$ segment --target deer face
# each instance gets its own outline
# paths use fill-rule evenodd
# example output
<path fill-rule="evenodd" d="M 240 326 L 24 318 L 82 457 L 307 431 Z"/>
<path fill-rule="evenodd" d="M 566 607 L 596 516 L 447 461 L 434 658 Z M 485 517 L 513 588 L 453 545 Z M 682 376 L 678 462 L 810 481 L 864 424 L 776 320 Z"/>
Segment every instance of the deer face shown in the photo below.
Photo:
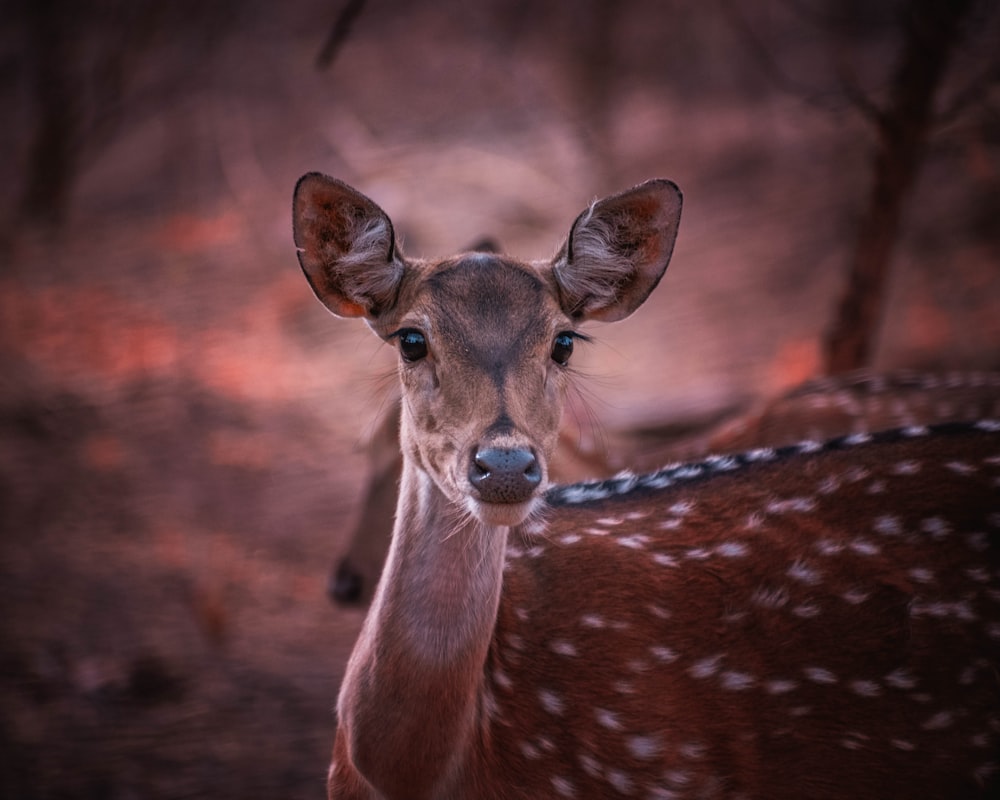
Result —
<path fill-rule="evenodd" d="M 399 372 L 403 390 L 403 453 L 421 466 L 450 500 L 489 524 L 516 524 L 529 514 L 547 480 L 547 464 L 558 435 L 562 398 L 575 332 L 572 320 L 559 307 L 551 280 L 528 265 L 486 254 L 470 254 L 434 265 L 422 275 L 412 303 L 399 316 L 398 328 L 385 334 L 397 343 L 400 356 Z"/>
<path fill-rule="evenodd" d="M 399 253 L 388 217 L 372 201 L 336 180 L 312 173 L 298 182 L 294 204 L 294 230 L 301 264 L 317 296 L 335 315 L 364 317 L 376 333 L 399 348 L 399 375 L 403 390 L 401 438 L 405 459 L 422 470 L 451 502 L 490 526 L 522 523 L 536 505 L 547 480 L 547 462 L 557 439 L 568 366 L 579 324 L 590 319 L 609 321 L 624 318 L 640 305 L 659 280 L 669 261 L 680 215 L 680 194 L 671 182 L 653 181 L 595 204 L 578 217 L 563 248 L 551 263 L 534 266 L 492 254 L 472 253 L 437 262 L 407 262 Z"/>

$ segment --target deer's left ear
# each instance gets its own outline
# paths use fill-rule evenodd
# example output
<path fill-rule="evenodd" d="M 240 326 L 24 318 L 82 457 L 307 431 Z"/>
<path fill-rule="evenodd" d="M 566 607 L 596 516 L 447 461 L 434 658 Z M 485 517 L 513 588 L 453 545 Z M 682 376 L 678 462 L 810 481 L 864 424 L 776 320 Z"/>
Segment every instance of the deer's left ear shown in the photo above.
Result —
<path fill-rule="evenodd" d="M 670 260 L 680 220 L 682 204 L 682 194 L 673 182 L 661 179 L 649 181 L 627 191 L 596 202 L 576 219 L 566 242 L 552 263 L 552 271 L 558 287 L 562 308 L 570 318 L 582 321 L 590 319 L 608 322 L 625 318 L 640 306 L 659 282 Z"/>
<path fill-rule="evenodd" d="M 336 315 L 344 317 L 366 317 L 370 322 L 395 306 L 405 268 L 396 245 L 391 221 L 382 209 L 367 197 L 343 182 L 318 173 L 308 173 L 297 182 L 293 200 L 293 233 L 300 264 L 317 297 Z"/>

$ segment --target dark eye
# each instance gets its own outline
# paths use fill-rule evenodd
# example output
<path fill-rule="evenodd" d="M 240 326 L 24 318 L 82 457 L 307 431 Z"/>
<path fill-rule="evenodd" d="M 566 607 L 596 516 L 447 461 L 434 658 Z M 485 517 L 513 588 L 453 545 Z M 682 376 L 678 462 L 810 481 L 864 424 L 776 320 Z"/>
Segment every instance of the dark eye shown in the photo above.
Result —
<path fill-rule="evenodd" d="M 426 340 L 423 334 L 416 330 L 412 329 L 405 329 L 398 334 L 399 348 L 403 359 L 408 362 L 414 362 L 423 358 L 428 354 Z"/>
<path fill-rule="evenodd" d="M 570 333 L 564 332 L 559 334 L 555 337 L 551 353 L 551 359 L 560 365 L 566 366 L 572 354 L 574 345 L 574 336 Z"/>

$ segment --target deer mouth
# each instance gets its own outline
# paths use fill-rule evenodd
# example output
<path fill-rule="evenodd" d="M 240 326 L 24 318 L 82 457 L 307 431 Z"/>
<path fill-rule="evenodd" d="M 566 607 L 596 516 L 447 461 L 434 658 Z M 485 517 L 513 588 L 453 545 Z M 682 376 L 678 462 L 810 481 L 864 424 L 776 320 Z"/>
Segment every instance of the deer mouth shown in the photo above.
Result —
<path fill-rule="evenodd" d="M 513 527 L 521 524 L 532 515 L 541 502 L 540 496 L 533 496 L 526 501 L 517 503 L 493 503 L 485 502 L 470 495 L 466 499 L 466 508 L 475 518 L 485 525 L 493 527 Z"/>

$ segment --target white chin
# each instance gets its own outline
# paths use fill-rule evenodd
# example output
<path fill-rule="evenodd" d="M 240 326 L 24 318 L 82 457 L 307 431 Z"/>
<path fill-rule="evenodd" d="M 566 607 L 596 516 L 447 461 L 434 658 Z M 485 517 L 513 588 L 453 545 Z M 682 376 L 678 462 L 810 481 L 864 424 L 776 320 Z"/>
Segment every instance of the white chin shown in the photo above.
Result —
<path fill-rule="evenodd" d="M 536 506 L 538 499 L 534 497 L 524 503 L 485 503 L 467 496 L 466 505 L 469 511 L 482 523 L 489 526 L 509 527 L 519 525 L 527 519 Z"/>

